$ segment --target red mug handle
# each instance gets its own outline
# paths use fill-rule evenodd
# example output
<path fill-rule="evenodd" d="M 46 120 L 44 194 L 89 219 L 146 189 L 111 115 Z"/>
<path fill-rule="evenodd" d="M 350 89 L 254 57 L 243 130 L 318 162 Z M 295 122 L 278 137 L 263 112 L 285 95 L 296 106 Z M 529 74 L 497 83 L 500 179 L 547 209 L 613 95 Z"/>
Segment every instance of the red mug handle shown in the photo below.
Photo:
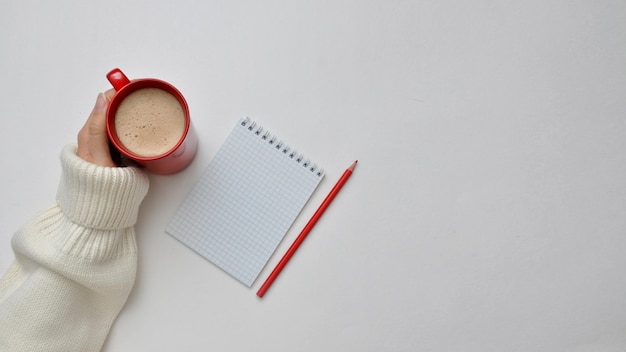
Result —
<path fill-rule="evenodd" d="M 113 86 L 116 91 L 120 90 L 125 86 L 130 83 L 130 81 L 126 76 L 119 68 L 115 68 L 108 73 L 106 77 Z"/>

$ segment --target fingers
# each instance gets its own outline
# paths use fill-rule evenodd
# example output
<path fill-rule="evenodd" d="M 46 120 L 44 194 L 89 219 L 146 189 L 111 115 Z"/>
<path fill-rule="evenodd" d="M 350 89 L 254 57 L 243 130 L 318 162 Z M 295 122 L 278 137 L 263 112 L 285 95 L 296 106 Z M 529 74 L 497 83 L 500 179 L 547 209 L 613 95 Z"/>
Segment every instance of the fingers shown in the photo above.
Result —
<path fill-rule="evenodd" d="M 116 92 L 116 90 L 112 88 L 108 90 L 104 93 L 104 94 L 108 101 L 109 102 L 111 101 Z"/>
<path fill-rule="evenodd" d="M 115 166 L 110 154 L 108 137 L 106 130 L 106 112 L 109 101 L 107 94 L 113 96 L 108 90 L 106 93 L 100 93 L 97 98 L 95 105 L 89 117 L 79 132 L 78 137 L 78 145 L 77 152 L 78 156 L 89 162 L 99 165 L 106 166 Z"/>

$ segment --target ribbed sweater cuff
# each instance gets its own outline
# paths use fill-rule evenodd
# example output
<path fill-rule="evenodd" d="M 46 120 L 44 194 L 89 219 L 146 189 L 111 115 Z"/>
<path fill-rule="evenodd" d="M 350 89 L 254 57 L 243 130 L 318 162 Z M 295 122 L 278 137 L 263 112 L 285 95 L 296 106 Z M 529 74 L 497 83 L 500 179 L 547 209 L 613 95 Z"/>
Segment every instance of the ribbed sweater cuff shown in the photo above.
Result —
<path fill-rule="evenodd" d="M 104 167 L 87 162 L 76 155 L 76 146 L 71 145 L 64 148 L 61 154 L 62 175 L 57 194 L 57 201 L 62 210 L 70 220 L 77 224 L 91 228 L 106 230 L 122 229 L 132 226 L 136 223 L 139 207 L 148 190 L 149 182 L 144 172 L 134 167 Z"/>

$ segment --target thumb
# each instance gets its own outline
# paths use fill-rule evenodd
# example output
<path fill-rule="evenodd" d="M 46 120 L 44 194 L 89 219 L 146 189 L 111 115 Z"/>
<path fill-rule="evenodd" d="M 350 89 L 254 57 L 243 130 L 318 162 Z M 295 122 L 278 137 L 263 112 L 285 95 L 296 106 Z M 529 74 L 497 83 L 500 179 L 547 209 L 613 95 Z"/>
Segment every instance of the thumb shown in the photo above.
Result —
<path fill-rule="evenodd" d="M 87 121 L 80 131 L 78 137 L 78 146 L 77 155 L 89 162 L 105 166 L 115 166 L 110 154 L 109 147 L 108 138 L 106 130 L 106 113 L 108 101 L 105 95 L 100 93 L 97 99 L 94 107 Z"/>

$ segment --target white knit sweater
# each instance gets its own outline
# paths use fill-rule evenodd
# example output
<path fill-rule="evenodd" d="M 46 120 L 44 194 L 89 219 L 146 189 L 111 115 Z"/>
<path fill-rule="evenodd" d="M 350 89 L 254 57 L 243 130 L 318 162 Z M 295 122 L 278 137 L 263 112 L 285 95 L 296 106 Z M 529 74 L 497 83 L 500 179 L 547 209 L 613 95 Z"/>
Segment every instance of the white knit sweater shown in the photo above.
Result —
<path fill-rule="evenodd" d="M 103 167 L 88 163 L 77 156 L 75 146 L 69 146 L 62 151 L 61 160 L 63 171 L 57 195 L 57 203 L 41 213 L 15 233 L 12 244 L 16 259 L 0 281 L 0 351 L 100 351 L 113 323 L 128 297 L 135 279 L 137 255 L 134 229 L 140 204 L 148 190 L 148 177 L 135 167 Z"/>

